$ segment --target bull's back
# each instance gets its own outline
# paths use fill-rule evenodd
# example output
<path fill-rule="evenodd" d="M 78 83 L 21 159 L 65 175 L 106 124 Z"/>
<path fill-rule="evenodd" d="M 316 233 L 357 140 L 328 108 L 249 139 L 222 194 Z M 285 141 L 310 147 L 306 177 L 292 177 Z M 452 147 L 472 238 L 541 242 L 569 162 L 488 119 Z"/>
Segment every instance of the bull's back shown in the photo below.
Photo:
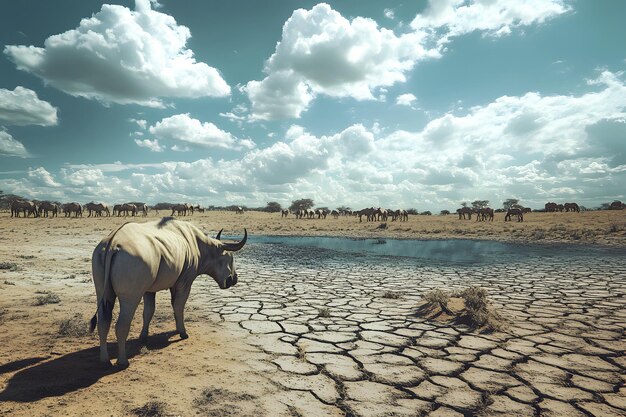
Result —
<path fill-rule="evenodd" d="M 188 264 L 190 247 L 189 242 L 183 231 L 176 227 L 158 227 L 156 221 L 146 223 L 130 223 L 118 231 L 112 242 L 111 248 L 114 252 L 111 268 L 111 278 L 114 290 L 120 296 L 126 295 L 132 296 L 150 291 L 157 291 L 172 287 Z"/>

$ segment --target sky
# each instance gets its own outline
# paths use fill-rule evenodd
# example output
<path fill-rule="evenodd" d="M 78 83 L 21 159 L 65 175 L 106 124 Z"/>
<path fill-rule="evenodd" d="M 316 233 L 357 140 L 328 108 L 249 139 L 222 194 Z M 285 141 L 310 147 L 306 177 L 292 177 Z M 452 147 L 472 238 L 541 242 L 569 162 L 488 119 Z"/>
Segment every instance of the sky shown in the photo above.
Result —
<path fill-rule="evenodd" d="M 260 207 L 273 200 L 287 207 L 295 199 L 312 198 L 317 206 L 412 208 L 435 211 L 458 208 L 462 201 L 489 200 L 496 209 L 506 199 L 517 198 L 523 206 L 541 208 L 546 201 L 575 202 L 590 208 L 617 199 L 626 200 L 626 29 L 626 2 L 581 0 L 525 0 L 341 1 L 161 0 L 157 1 L 25 0 L 3 3 L 0 24 L 0 190 L 39 200 L 124 202 L 189 202 L 206 206 L 237 205 Z"/>

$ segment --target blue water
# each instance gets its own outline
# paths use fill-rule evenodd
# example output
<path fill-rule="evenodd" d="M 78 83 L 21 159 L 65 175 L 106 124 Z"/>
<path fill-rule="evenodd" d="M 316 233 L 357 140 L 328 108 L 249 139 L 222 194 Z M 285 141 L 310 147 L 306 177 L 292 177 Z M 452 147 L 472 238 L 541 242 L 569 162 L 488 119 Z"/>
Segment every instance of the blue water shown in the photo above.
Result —
<path fill-rule="evenodd" d="M 595 256 L 626 257 L 626 250 L 596 246 L 588 246 L 557 244 L 559 245 L 518 244 L 489 241 L 456 239 L 440 240 L 380 239 L 360 239 L 333 237 L 304 237 L 251 235 L 248 241 L 251 245 L 262 244 L 293 246 L 366 255 L 370 254 L 382 256 L 402 257 L 430 261 L 462 263 L 479 263 L 497 260 L 514 259 L 527 259 L 551 257 L 580 257 Z"/>

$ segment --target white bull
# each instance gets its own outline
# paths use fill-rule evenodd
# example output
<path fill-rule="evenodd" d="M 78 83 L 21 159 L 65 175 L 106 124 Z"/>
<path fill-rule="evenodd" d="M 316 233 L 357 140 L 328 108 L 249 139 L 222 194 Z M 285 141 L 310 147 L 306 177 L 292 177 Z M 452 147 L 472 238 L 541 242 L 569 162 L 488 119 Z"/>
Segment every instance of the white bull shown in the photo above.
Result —
<path fill-rule="evenodd" d="M 142 297 L 144 302 L 143 323 L 140 339 L 146 341 L 148 334 L 148 328 L 155 309 L 155 293 L 169 288 L 176 324 L 176 329 L 182 339 L 188 338 L 184 323 L 184 307 L 189 295 L 193 281 L 200 274 L 209 274 L 223 290 L 237 284 L 237 279 L 232 252 L 240 250 L 247 241 L 247 230 L 239 243 L 224 243 L 219 240 L 221 231 L 214 240 L 190 223 L 178 221 L 168 216 L 158 221 L 142 223 L 128 223 L 121 226 L 98 244 L 92 255 L 92 268 L 98 303 L 97 311 L 91 321 L 91 331 L 98 325 L 100 345 L 100 361 L 110 363 L 106 342 L 112 318 L 112 310 L 117 297 L 120 301 L 120 310 L 115 329 L 118 346 L 118 366 L 127 367 L 128 363 L 125 346 L 132 320 Z"/>

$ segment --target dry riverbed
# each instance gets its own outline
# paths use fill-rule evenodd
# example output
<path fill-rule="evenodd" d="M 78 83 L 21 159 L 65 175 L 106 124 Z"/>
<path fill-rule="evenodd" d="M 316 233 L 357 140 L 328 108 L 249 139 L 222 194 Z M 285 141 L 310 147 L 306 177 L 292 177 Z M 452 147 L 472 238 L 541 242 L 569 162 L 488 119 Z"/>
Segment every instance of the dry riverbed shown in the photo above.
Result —
<path fill-rule="evenodd" d="M 469 415 L 532 416 L 621 416 L 626 414 L 626 257 L 618 251 L 625 247 L 626 212 L 531 214 L 524 223 L 504 223 L 499 216 L 493 224 L 460 221 L 451 216 L 414 217 L 405 223 L 388 222 L 386 229 L 352 218 L 313 220 L 280 219 L 280 214 L 207 212 L 190 220 L 212 234 L 224 226 L 226 234 L 239 235 L 245 226 L 253 234 L 322 235 L 361 237 L 470 238 L 540 242 L 590 242 L 617 247 L 612 251 L 588 251 L 583 247 L 538 258 L 506 257 L 478 263 L 462 264 L 357 254 L 282 245 L 250 245 L 236 255 L 240 284 L 226 291 L 220 290 L 209 276 L 197 279 L 186 312 L 190 338 L 182 341 L 175 333 L 168 293 L 157 294 L 157 310 L 147 346 L 137 342 L 142 313 L 137 313 L 131 333 L 129 369 L 103 368 L 98 363 L 97 337 L 84 332 L 97 303 L 91 279 L 90 255 L 97 242 L 124 219 L 12 219 L 2 212 L 0 220 L 0 415 L 152 415 L 362 416 Z M 499 332 L 479 333 L 464 325 L 421 317 L 417 311 L 424 294 L 434 289 L 461 290 L 470 286 L 484 287 L 506 323 Z"/>

